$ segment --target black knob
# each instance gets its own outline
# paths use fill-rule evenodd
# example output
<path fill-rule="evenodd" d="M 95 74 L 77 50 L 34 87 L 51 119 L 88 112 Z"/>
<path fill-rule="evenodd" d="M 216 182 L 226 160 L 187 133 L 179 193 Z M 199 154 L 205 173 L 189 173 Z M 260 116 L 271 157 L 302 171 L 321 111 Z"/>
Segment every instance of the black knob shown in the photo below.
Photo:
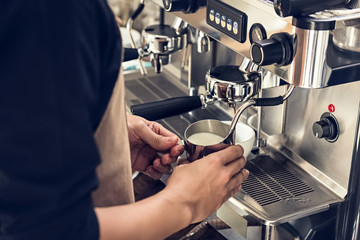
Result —
<path fill-rule="evenodd" d="M 318 121 L 313 124 L 313 131 L 314 135 L 318 138 L 328 138 L 332 136 L 333 129 L 332 129 L 333 127 L 331 123 L 331 122 L 324 120 L 320 120 L 322 121 Z"/>
<path fill-rule="evenodd" d="M 177 11 L 181 11 L 188 12 L 191 6 L 191 1 L 189 0 L 163 0 L 164 9 L 169 12 Z"/>
<path fill-rule="evenodd" d="M 202 6 L 206 6 L 207 1 L 205 0 L 163 0 L 163 5 L 165 10 L 169 12 L 180 11 L 184 12 L 185 13 L 192 13 L 196 11 Z"/>
<path fill-rule="evenodd" d="M 336 141 L 339 135 L 339 126 L 337 121 L 335 117 L 329 113 L 326 113 L 322 115 L 321 119 L 313 124 L 313 134 L 318 138 L 323 138 L 330 142 L 332 142 Z"/>
<path fill-rule="evenodd" d="M 260 40 L 253 43 L 251 47 L 251 57 L 253 62 L 259 65 L 264 66 L 274 64 L 278 64 L 276 65 L 281 66 L 288 65 L 292 61 L 294 53 L 294 40 L 292 36 L 287 33 L 279 33 L 273 35 L 268 39 Z"/>
<path fill-rule="evenodd" d="M 274 0 L 274 8 L 277 14 L 282 17 L 293 16 L 298 16 L 302 14 L 305 14 L 314 12 L 328 9 L 342 4 L 346 5 L 344 4 L 349 1 L 346 0 Z"/>

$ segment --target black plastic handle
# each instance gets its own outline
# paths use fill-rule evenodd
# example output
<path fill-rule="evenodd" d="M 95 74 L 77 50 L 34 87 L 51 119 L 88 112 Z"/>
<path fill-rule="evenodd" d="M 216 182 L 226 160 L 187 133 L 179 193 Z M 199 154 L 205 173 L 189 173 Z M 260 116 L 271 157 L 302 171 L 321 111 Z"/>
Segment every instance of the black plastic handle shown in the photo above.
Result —
<path fill-rule="evenodd" d="M 138 16 L 143 10 L 144 8 L 144 4 L 140 4 L 136 10 L 132 13 L 131 18 L 133 20 L 135 20 Z"/>
<path fill-rule="evenodd" d="M 140 116 L 145 118 L 145 119 L 153 121 L 164 118 L 177 115 L 194 110 L 203 106 L 199 96 L 185 96 L 183 97 L 179 97 L 153 102 L 146 103 L 142 104 L 134 105 L 130 107 L 132 114 Z"/>
<path fill-rule="evenodd" d="M 277 97 L 271 98 L 263 98 L 253 99 L 256 101 L 254 105 L 255 106 L 274 106 L 282 104 L 284 101 L 283 97 L 281 96 Z"/>
<path fill-rule="evenodd" d="M 314 12 L 324 10 L 335 7 L 339 5 L 344 5 L 348 1 L 344 0 L 274 0 L 274 8 L 277 14 L 282 17 L 293 16 L 298 16 L 302 14 L 305 14 Z"/>
<path fill-rule="evenodd" d="M 133 60 L 138 58 L 139 56 L 138 50 L 135 48 L 124 48 L 124 60 L 122 61 L 128 61 Z"/>

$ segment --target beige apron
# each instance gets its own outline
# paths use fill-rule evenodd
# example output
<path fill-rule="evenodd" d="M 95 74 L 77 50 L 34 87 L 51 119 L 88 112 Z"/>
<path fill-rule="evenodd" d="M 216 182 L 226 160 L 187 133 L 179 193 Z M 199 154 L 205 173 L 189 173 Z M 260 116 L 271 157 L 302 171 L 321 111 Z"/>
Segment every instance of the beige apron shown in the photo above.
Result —
<path fill-rule="evenodd" d="M 130 155 L 130 150 L 128 136 L 125 101 L 124 80 L 122 70 L 120 70 L 119 76 L 114 88 L 111 98 L 104 115 L 95 133 L 95 139 L 101 158 L 101 164 L 97 167 L 97 172 L 99 180 L 99 187 L 93 194 L 94 206 L 101 207 L 124 204 L 134 202 L 134 195 L 132 179 L 132 175 Z"/>

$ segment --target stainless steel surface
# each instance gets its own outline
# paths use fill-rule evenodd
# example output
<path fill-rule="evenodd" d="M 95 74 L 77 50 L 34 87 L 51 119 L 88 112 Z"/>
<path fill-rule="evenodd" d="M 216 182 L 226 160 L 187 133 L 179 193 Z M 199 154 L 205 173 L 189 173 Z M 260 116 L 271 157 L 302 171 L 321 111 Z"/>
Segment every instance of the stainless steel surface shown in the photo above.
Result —
<path fill-rule="evenodd" d="M 261 133 L 265 133 L 270 136 L 284 133 L 285 124 L 286 108 L 288 101 L 281 105 L 270 107 L 262 107 L 260 112 L 258 112 L 257 117 L 262 119 L 261 124 Z M 280 86 L 261 90 L 262 97 L 266 98 L 271 97 L 282 95 L 288 90 L 288 85 L 282 85 Z M 253 126 L 256 126 L 256 120 L 253 120 L 254 122 Z M 263 137 L 266 141 L 266 136 Z M 250 118 L 249 121 L 252 121 Z"/>
<path fill-rule="evenodd" d="M 241 102 L 246 101 L 250 99 L 255 96 L 258 92 L 261 81 L 261 75 L 256 72 L 249 73 L 241 71 L 241 70 L 232 66 L 221 66 L 217 67 L 222 69 L 228 73 L 234 71 L 239 78 L 230 80 L 222 78 L 223 75 L 212 74 L 212 71 L 207 72 L 205 77 L 206 81 L 206 87 L 207 93 L 216 99 L 222 101 L 227 102 L 232 105 L 237 102 Z"/>
<path fill-rule="evenodd" d="M 282 95 L 288 100 L 283 105 L 276 107 L 263 107 L 259 110 L 253 106 L 253 96 L 238 104 L 247 111 L 239 115 L 242 121 L 249 120 L 259 136 L 266 142 L 266 146 L 255 148 L 248 158 L 249 179 L 243 185 L 243 190 L 226 203 L 234 212 L 247 221 L 248 240 L 307 239 L 313 234 L 322 236 L 328 233 L 333 234 L 319 239 L 334 239 L 338 240 L 359 239 L 358 232 L 359 225 L 358 216 L 349 210 L 352 205 L 357 210 L 360 193 L 358 185 L 359 165 L 358 161 L 359 149 L 360 79 L 359 71 L 360 63 L 356 49 L 357 36 L 350 36 L 353 30 L 359 26 L 360 9 L 344 9 L 328 10 L 312 14 L 311 18 L 325 22 L 334 21 L 330 29 L 322 30 L 315 28 L 308 30 L 295 26 L 291 18 L 281 18 L 276 15 L 270 0 L 219 0 L 219 3 L 225 3 L 245 13 L 248 18 L 247 32 L 254 22 L 263 24 L 268 36 L 281 32 L 290 33 L 294 37 L 296 49 L 293 62 L 287 66 L 259 66 L 250 62 L 250 43 L 247 38 L 244 43 L 240 43 L 216 29 L 206 24 L 206 9 L 202 8 L 194 14 L 173 13 L 183 19 L 198 31 L 202 31 L 216 41 L 213 49 L 205 54 L 216 65 L 226 58 L 226 64 L 237 65 L 241 71 L 254 71 L 262 76 L 259 86 L 261 97 L 271 97 Z M 337 120 L 340 130 L 338 138 L 332 142 L 317 138 L 313 132 L 313 124 L 319 121 L 323 113 L 331 113 Z M 201 119 L 220 118 L 236 119 L 226 103 L 217 102 L 207 108 Z M 193 112 L 174 119 L 165 119 L 165 125 L 172 130 L 182 133 L 188 125 L 199 120 Z M 173 87 L 146 80 L 140 83 L 147 91 L 151 84 L 167 94 L 163 96 L 176 97 L 172 92 Z M 294 89 L 291 95 L 286 94 L 287 86 L 283 80 L 299 88 Z M 196 51 L 198 60 L 201 56 L 193 45 L 193 51 L 188 51 L 190 59 Z M 203 64 L 194 60 L 191 65 L 192 71 Z M 228 51 L 240 54 L 227 58 Z M 194 79 L 200 85 L 204 77 Z M 285 227 L 290 224 L 296 231 Z M 196 37 L 190 41 L 195 46 Z M 185 83 L 177 80 L 171 82 Z M 184 64 L 184 70 L 189 66 Z M 351 37 L 342 37 L 347 34 Z M 127 88 L 131 87 L 128 81 Z"/>
<path fill-rule="evenodd" d="M 177 32 L 176 29 L 171 27 L 167 25 L 162 26 L 160 25 L 153 25 L 145 28 L 142 32 L 143 44 L 143 48 L 146 48 L 147 52 L 155 54 L 171 54 L 184 48 L 187 43 L 187 36 L 186 31 Z M 160 31 L 169 32 L 169 35 L 162 35 Z"/>
<path fill-rule="evenodd" d="M 154 66 L 157 73 L 161 73 L 163 65 L 167 65 L 170 61 L 170 54 L 174 53 L 184 48 L 187 44 L 187 31 L 181 28 L 177 29 L 167 25 L 153 25 L 145 28 L 142 32 L 143 46 L 142 45 L 143 52 L 146 56 L 150 55 L 150 59 Z"/>
<path fill-rule="evenodd" d="M 186 85 L 184 85 L 177 79 L 167 71 L 166 66 L 162 74 L 156 74 L 153 70 L 149 69 L 147 76 L 143 76 L 137 71 L 130 72 L 125 72 L 126 102 L 128 110 L 131 105 L 160 100 L 175 97 L 185 96 L 188 95 Z M 221 103 L 215 103 L 215 104 L 207 106 L 206 109 L 198 109 L 182 115 L 167 118 L 159 121 L 164 126 L 175 133 L 182 138 L 185 130 L 191 123 L 201 120 L 210 118 L 228 122 L 232 118 L 225 112 L 223 107 L 219 107 Z"/>
<path fill-rule="evenodd" d="M 247 108 L 256 104 L 256 100 L 252 99 L 247 101 L 242 105 L 237 110 L 230 125 L 229 133 L 226 135 L 224 143 L 225 142 L 233 143 L 234 141 L 234 131 L 236 127 L 236 125 L 239 120 L 241 115 Z M 283 101 L 287 100 L 290 95 L 291 95 L 295 88 L 295 86 L 289 86 L 288 90 L 286 91 L 282 97 L 283 99 Z M 260 135 L 258 135 L 258 140 Z"/>
<path fill-rule="evenodd" d="M 205 156 L 219 149 L 224 148 L 224 144 L 223 141 L 218 142 L 214 144 L 208 145 L 200 145 L 193 142 L 189 141 L 189 137 L 195 134 L 207 132 L 205 133 L 211 133 L 219 136 L 225 138 L 226 134 L 229 130 L 229 125 L 220 121 L 212 119 L 207 119 L 205 120 L 201 120 L 191 124 L 186 129 L 184 133 L 184 145 L 186 153 L 187 159 L 192 162 Z"/>
<path fill-rule="evenodd" d="M 227 134 L 225 138 L 225 142 L 233 143 L 235 138 L 235 133 L 236 125 L 240 118 L 242 113 L 248 108 L 251 106 L 255 105 L 255 101 L 254 100 L 250 100 L 243 103 L 236 111 L 235 115 L 232 120 L 230 125 L 230 129 L 229 129 Z"/>
<path fill-rule="evenodd" d="M 349 195 L 346 200 L 340 205 L 338 209 L 337 220 L 336 228 L 338 229 L 336 232 L 336 239 L 348 239 L 355 240 L 359 239 L 360 233 L 359 229 L 360 209 L 360 188 L 359 184 L 360 180 L 360 175 L 358 174 L 360 171 L 360 115 L 360 111 L 358 111 L 356 136 L 354 143 L 354 152 L 352 157 L 353 161 L 352 162 L 348 189 Z M 360 102 L 359 104 L 359 110 L 360 108 Z"/>
<path fill-rule="evenodd" d="M 184 21 L 180 18 L 175 18 L 173 25 L 173 28 L 176 29 L 176 32 L 181 32 L 186 29 L 187 29 L 188 25 L 188 23 Z"/>
<path fill-rule="evenodd" d="M 241 216 L 242 212 L 236 212 L 227 204 L 229 203 L 225 203 L 217 210 L 216 215 L 221 219 L 244 238 L 246 239 L 247 237 L 247 233 L 248 221 L 244 218 Z"/>
<path fill-rule="evenodd" d="M 287 90 L 282 96 L 284 101 L 286 101 L 290 96 L 293 92 L 295 88 L 295 86 L 293 85 L 289 85 Z"/>
<path fill-rule="evenodd" d="M 146 75 L 147 71 L 143 64 L 142 59 L 145 59 L 150 60 L 155 68 L 155 71 L 159 73 L 162 71 L 162 66 L 166 65 L 170 62 L 171 54 L 181 50 L 187 45 L 187 32 L 186 28 L 188 24 L 179 18 L 177 18 L 174 24 L 174 28 L 167 25 L 155 25 L 147 26 L 142 32 L 142 46 L 140 47 L 136 46 L 132 33 L 134 19 L 130 18 L 129 17 L 126 27 L 129 34 L 130 41 L 132 48 L 138 48 L 139 57 L 138 59 L 140 71 L 142 75 Z M 141 0 L 139 7 L 144 4 L 144 0 Z"/>
<path fill-rule="evenodd" d="M 348 179 L 350 161 L 352 149 L 351 143 L 357 119 L 347 119 L 352 123 L 342 127 L 343 131 L 339 139 L 348 139 L 349 142 L 344 144 L 333 143 L 328 146 L 329 155 L 325 154 L 327 150 L 323 150 L 311 158 L 315 160 L 320 157 L 328 167 L 329 172 L 323 172 L 323 166 L 312 166 L 318 162 L 313 163 L 299 157 L 297 152 L 292 152 L 283 146 L 279 145 L 279 137 L 283 140 L 281 135 L 269 140 L 268 148 L 261 148 L 262 153 L 271 156 L 271 160 L 263 159 L 258 164 L 256 158 L 254 166 L 258 168 L 263 164 L 275 162 L 297 179 L 308 186 L 314 191 L 298 196 L 294 195 L 274 203 L 262 206 L 249 195 L 242 192 L 229 200 L 235 211 L 241 209 L 247 214 L 257 217 L 257 221 L 265 227 L 275 225 L 326 210 L 333 203 L 341 202 L 346 192 L 346 188 L 337 183 L 335 175 L 327 176 L 332 171 L 341 172 L 337 179 Z M 341 115 L 350 115 L 343 112 L 358 112 L 358 107 L 347 104 L 349 102 L 360 102 L 355 93 L 359 91 L 359 84 L 354 83 L 340 87 L 315 90 L 297 88 L 288 100 L 288 110 L 294 108 L 290 113 L 296 112 L 295 117 L 296 121 L 287 115 L 285 131 L 288 135 L 289 127 L 293 135 L 306 131 L 306 126 L 310 125 L 306 119 L 317 112 L 319 116 L 314 116 L 314 120 L 321 115 L 322 111 L 326 111 L 329 101 L 336 106 L 336 111 Z M 126 75 L 127 98 L 128 104 L 136 103 L 177 96 L 186 94 L 186 87 L 176 80 L 168 81 L 169 76 L 164 74 L 140 78 L 138 73 Z M 190 123 L 210 117 L 231 119 L 230 116 L 214 105 L 204 111 L 200 109 L 191 113 L 174 118 L 164 119 L 161 123 L 181 136 L 183 132 Z M 310 143 L 311 147 L 307 147 L 307 151 L 316 152 L 320 145 L 326 145 L 326 141 L 318 140 Z M 342 92 L 348 93 L 344 98 L 333 101 L 332 95 L 337 95 Z M 302 141 L 298 143 L 300 147 L 307 143 L 307 139 L 301 137 Z M 308 100 L 308 95 L 312 95 L 313 100 L 306 104 Z M 253 163 L 252 157 L 250 155 L 248 163 Z M 275 236 L 279 231 L 277 225 L 276 230 Z M 255 240 L 259 238 L 247 238 Z M 343 119 L 340 123 L 345 124 Z M 269 121 L 265 116 L 264 120 Z M 214 106 L 216 110 L 211 109 Z"/>
<path fill-rule="evenodd" d="M 337 26 L 339 23 L 346 22 L 350 22 L 355 20 L 356 21 L 359 17 L 360 10 L 359 5 L 359 1 L 357 5 L 354 9 L 340 8 L 342 9 L 330 9 L 314 13 L 309 15 L 310 16 L 316 18 L 329 19 L 327 20 L 335 21 Z M 335 28 L 339 28 L 338 26 Z"/>
<path fill-rule="evenodd" d="M 169 55 L 151 54 L 150 59 L 154 67 L 156 72 L 158 73 L 162 72 L 163 66 L 163 65 L 167 65 L 170 61 L 170 55 Z"/>
<path fill-rule="evenodd" d="M 250 1 L 242 0 L 234 1 L 230 0 L 226 0 L 221 2 L 223 2 L 229 5 L 246 13 L 249 17 L 248 22 L 248 29 L 253 24 L 259 22 L 263 24 L 267 31 L 269 36 L 274 33 L 279 32 L 292 32 L 291 18 L 284 19 L 277 16 L 273 9 L 273 5 L 265 1 Z M 196 28 L 200 30 L 237 52 L 240 53 L 248 58 L 250 58 L 249 50 L 251 45 L 248 39 L 244 44 L 240 44 L 235 40 L 224 34 L 218 31 L 214 31 L 214 28 L 210 27 L 206 22 L 206 9 L 201 7 L 196 13 L 192 14 L 185 14 L 181 12 L 174 12 L 174 14 L 190 24 Z M 156 3 L 162 6 L 162 0 L 152 0 Z M 253 18 L 251 18 L 251 14 L 255 14 Z"/>
<path fill-rule="evenodd" d="M 271 234 L 267 235 L 268 237 L 272 237 L 271 240 L 300 240 L 299 235 L 294 232 L 290 233 L 286 228 L 288 226 L 287 224 L 281 225 L 265 225 L 257 224 L 255 219 L 248 215 L 243 210 L 238 208 L 232 203 L 232 202 L 228 201 L 223 204 L 219 210 L 221 211 L 224 209 L 227 211 L 216 215 L 221 219 L 225 219 L 226 223 L 230 222 L 229 224 L 232 228 L 231 230 L 227 229 L 221 230 L 218 231 L 225 236 L 230 240 L 256 240 L 265 239 L 267 233 L 271 228 Z"/>
<path fill-rule="evenodd" d="M 244 12 L 248 15 L 248 31 L 253 23 L 261 23 L 267 31 L 268 36 L 278 32 L 284 32 L 293 33 L 293 27 L 291 24 L 291 18 L 287 18 L 283 19 L 276 15 L 272 5 L 269 2 L 263 1 L 240 0 L 236 1 L 227 0 L 221 1 L 231 6 Z M 201 8 L 196 13 L 190 14 L 185 14 L 181 12 L 174 12 L 174 14 L 190 24 L 191 25 L 207 34 L 214 39 L 220 42 L 231 49 L 249 59 L 250 59 L 250 53 L 249 51 L 251 44 L 248 38 L 245 43 L 241 44 L 235 40 L 219 31 L 214 31 L 214 29 L 206 23 L 206 8 Z M 271 67 L 264 67 L 287 81 L 287 73 L 286 69 L 278 69 Z M 162 6 L 162 0 L 152 0 L 156 3 Z"/>
<path fill-rule="evenodd" d="M 208 36 L 201 31 L 198 32 L 197 41 L 197 49 L 198 53 L 205 53 L 210 51 L 211 49 L 210 40 Z"/>
<path fill-rule="evenodd" d="M 359 36 L 360 20 L 360 14 L 359 1 L 354 9 L 348 9 L 330 10 L 319 13 L 313 15 L 316 17 L 320 17 L 324 15 L 336 19 L 336 26 L 333 32 L 333 41 L 335 45 L 342 49 L 355 52 L 360 52 L 360 40 Z"/>
<path fill-rule="evenodd" d="M 138 46 L 136 46 L 132 33 L 133 25 L 133 19 L 131 18 L 129 18 L 127 22 L 127 23 L 126 27 L 130 38 L 130 43 L 132 48 L 138 48 Z M 139 57 L 138 59 L 140 70 L 142 75 L 146 75 L 147 73 L 146 68 L 145 68 L 141 59 L 139 55 Z M 140 4 L 144 2 L 142 0 Z"/>
<path fill-rule="evenodd" d="M 186 57 L 186 64 L 184 63 L 182 67 L 182 73 L 187 76 L 186 80 L 188 84 L 188 88 L 194 88 L 198 89 L 199 87 L 204 85 L 204 77 L 210 68 L 211 69 L 213 66 L 213 50 L 214 42 L 212 41 L 207 42 L 208 47 L 208 51 L 199 53 L 199 44 L 203 44 L 202 38 L 204 34 L 200 31 L 193 28 L 189 26 L 189 31 L 191 35 L 191 42 L 189 41 L 187 46 L 187 50 L 188 56 L 184 54 Z M 201 51 L 203 51 L 206 49 L 202 48 Z"/>
<path fill-rule="evenodd" d="M 291 24 L 291 18 L 281 18 L 277 16 L 270 1 L 256 0 L 258 1 L 244 0 L 233 1 L 229 0 L 222 0 L 221 2 L 225 3 L 247 14 L 248 18 L 247 33 L 253 24 L 257 23 L 261 23 L 267 31 L 267 35 L 270 36 L 275 33 L 284 32 L 291 34 L 295 37 L 298 44 L 294 58 L 291 64 L 287 66 L 280 67 L 273 65 L 263 67 L 291 84 L 302 87 L 309 88 L 321 88 L 340 83 L 338 82 L 329 81 L 329 70 L 327 66 L 324 51 L 326 51 L 329 45 L 327 41 L 333 32 L 326 30 L 307 30 L 295 27 Z M 214 28 L 206 24 L 206 8 L 203 8 L 192 14 L 185 14 L 181 12 L 174 12 L 175 15 L 181 18 L 196 28 L 202 31 L 231 49 L 249 59 L 251 58 L 249 50 L 250 48 L 250 42 L 248 38 L 245 43 L 241 44 L 235 40 L 219 31 L 214 31 Z M 342 22 L 347 21 L 352 21 L 360 19 L 360 12 L 358 8 L 353 10 L 335 11 L 324 11 L 312 15 L 312 17 L 326 21 L 335 21 L 336 28 L 340 28 Z M 154 0 L 157 4 L 162 5 L 162 1 Z"/>
<path fill-rule="evenodd" d="M 262 233 L 262 237 L 261 239 L 265 240 L 269 240 L 274 239 L 274 232 L 275 232 L 274 230 L 275 226 L 271 225 L 264 225 Z"/>
<path fill-rule="evenodd" d="M 283 145 L 290 149 L 316 168 L 319 169 L 329 177 L 339 184 L 344 190 L 341 196 L 345 197 L 346 188 L 347 189 L 353 151 L 353 144 L 355 136 L 357 120 L 358 106 L 360 99 L 359 93 L 360 89 L 360 82 L 351 83 L 324 89 L 314 89 L 310 90 L 297 88 L 288 100 L 288 104 L 286 118 L 285 134 L 282 136 L 284 140 Z M 329 104 L 333 104 L 335 107 L 333 114 L 338 120 L 340 127 L 340 136 L 336 142 L 330 143 L 324 140 L 316 138 L 312 132 L 312 124 L 320 119 L 322 113 L 327 112 Z"/>
<path fill-rule="evenodd" d="M 280 77 L 254 63 L 249 59 L 245 57 L 242 57 L 239 69 L 246 72 L 257 72 L 261 73 L 262 77 L 261 85 L 261 89 L 266 89 L 276 87 L 280 85 Z"/>
<path fill-rule="evenodd" d="M 309 193 L 314 191 L 313 189 L 287 170 L 281 165 L 273 161 L 270 157 L 266 156 L 259 156 L 256 162 L 252 160 L 247 166 L 247 167 L 251 173 L 248 180 L 243 184 L 243 190 L 256 201 L 259 205 L 263 206 L 281 201 L 300 196 L 304 194 Z"/>
<path fill-rule="evenodd" d="M 289 68 L 289 75 L 288 80 L 291 84 L 308 88 L 319 88 L 323 86 L 327 86 L 327 81 L 332 70 L 325 64 L 327 47 L 328 46 L 330 31 L 326 31 L 306 30 L 296 28 L 295 33 L 298 39 L 297 53 L 295 54 L 293 62 Z"/>
<path fill-rule="evenodd" d="M 333 191 L 318 183 L 317 179 L 301 169 L 287 158 L 270 148 L 262 148 L 264 153 L 249 161 L 247 166 L 250 170 L 250 180 L 243 183 L 243 190 L 232 198 L 229 201 L 237 207 L 257 218 L 259 222 L 265 225 L 276 225 L 329 209 L 330 204 L 341 201 L 341 198 L 332 192 Z"/>
<path fill-rule="evenodd" d="M 262 139 L 261 135 L 262 127 L 261 129 L 262 121 L 262 108 L 261 106 L 257 108 L 257 117 L 256 134 L 256 147 L 264 147 L 266 144 L 266 140 Z M 262 95 L 262 90 L 260 90 L 257 97 L 260 98 L 262 98 L 263 94 Z"/>
<path fill-rule="evenodd" d="M 299 156 L 299 155 L 283 145 L 281 145 L 281 140 L 283 140 L 283 136 L 279 135 L 276 136 L 272 136 L 268 138 L 269 145 L 286 156 L 296 165 L 304 171 L 305 171 L 315 178 L 321 184 L 332 190 L 339 198 L 343 198 L 346 193 L 346 189 L 343 188 L 340 184 L 336 182 L 324 173 L 322 169 L 318 169 L 312 165 L 307 161 Z"/>
<path fill-rule="evenodd" d="M 335 45 L 344 50 L 360 52 L 360 24 L 357 26 L 352 26 L 340 29 L 335 30 L 333 40 Z"/>

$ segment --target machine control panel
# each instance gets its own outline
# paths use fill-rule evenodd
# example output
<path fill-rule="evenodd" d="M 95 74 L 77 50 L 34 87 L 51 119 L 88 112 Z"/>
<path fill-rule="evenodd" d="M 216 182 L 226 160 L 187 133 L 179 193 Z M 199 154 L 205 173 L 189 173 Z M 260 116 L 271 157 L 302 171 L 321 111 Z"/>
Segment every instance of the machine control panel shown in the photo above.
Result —
<path fill-rule="evenodd" d="M 247 29 L 247 15 L 244 13 L 224 3 L 220 2 L 216 0 L 209 0 L 207 7 L 207 14 L 206 19 L 208 24 L 213 27 L 243 44 L 246 41 Z"/>

